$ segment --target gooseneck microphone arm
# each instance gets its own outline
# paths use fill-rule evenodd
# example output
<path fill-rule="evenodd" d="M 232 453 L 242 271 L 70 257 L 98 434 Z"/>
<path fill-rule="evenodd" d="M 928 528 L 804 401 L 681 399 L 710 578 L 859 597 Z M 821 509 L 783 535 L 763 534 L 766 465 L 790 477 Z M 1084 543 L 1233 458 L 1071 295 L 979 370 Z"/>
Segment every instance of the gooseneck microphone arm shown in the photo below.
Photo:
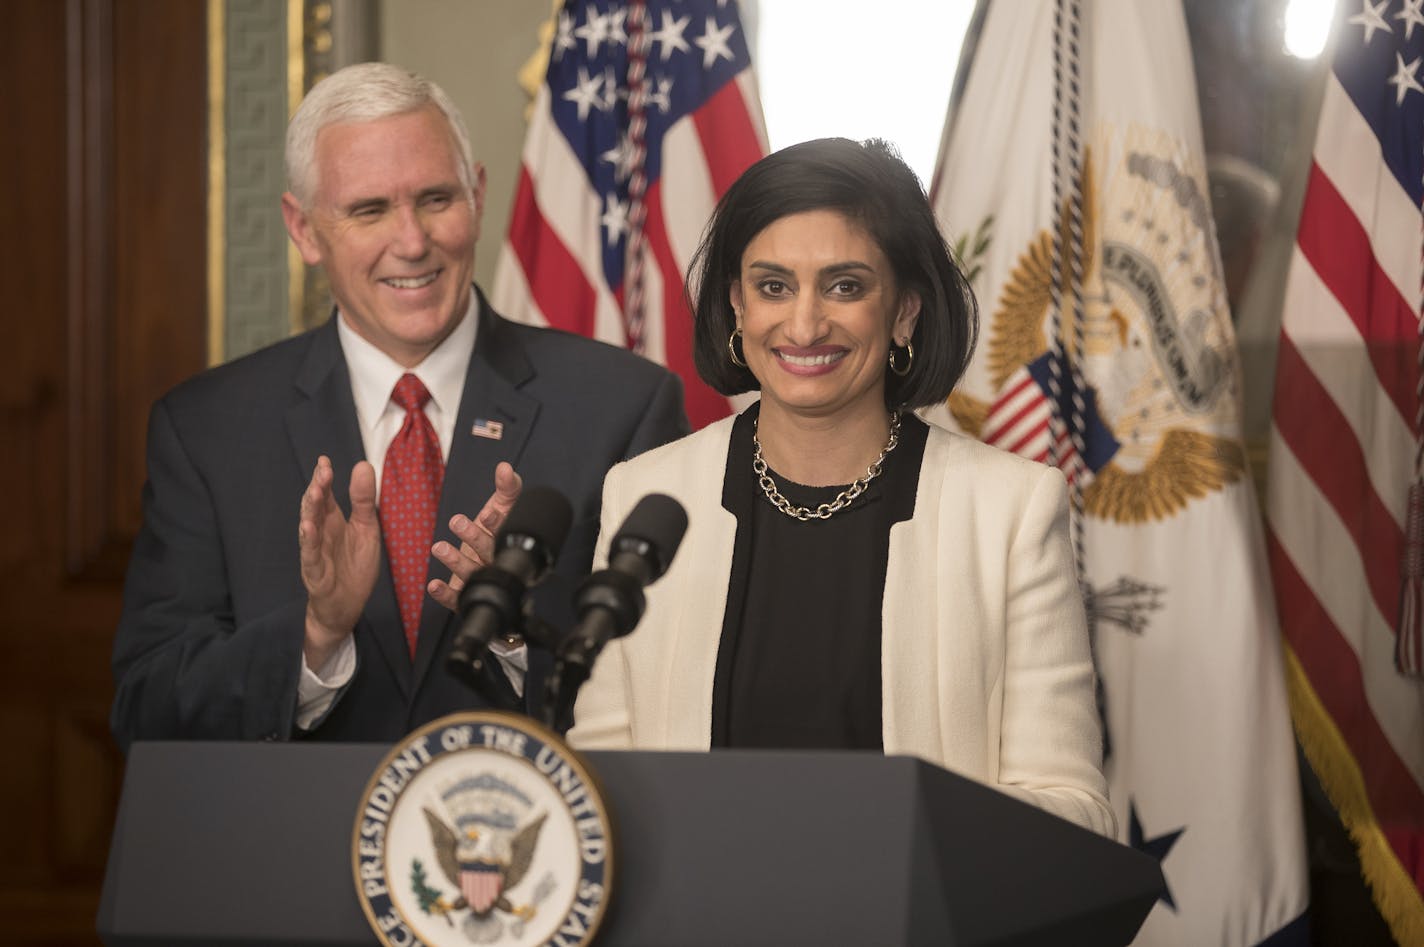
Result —
<path fill-rule="evenodd" d="M 474 572 L 460 593 L 457 606 L 458 626 L 447 660 L 447 669 L 497 705 L 509 703 L 498 680 L 491 681 L 490 676 L 504 673 L 497 667 L 489 667 L 488 646 L 496 636 L 523 632 L 523 604 L 527 588 L 537 583 L 552 566 L 569 532 L 573 516 L 569 503 L 558 491 L 545 487 L 529 487 L 522 492 L 497 535 L 493 562 Z"/>
<path fill-rule="evenodd" d="M 572 711 L 578 690 L 588 678 L 594 661 L 608 640 L 631 633 L 645 611 L 644 587 L 660 578 L 668 568 L 687 528 L 687 514 L 678 502 L 663 494 L 649 494 L 637 503 L 609 545 L 609 567 L 594 573 L 577 590 L 574 603 L 580 621 L 557 646 L 555 665 L 545 690 L 544 723 L 559 734 L 566 731 L 572 723 Z"/>

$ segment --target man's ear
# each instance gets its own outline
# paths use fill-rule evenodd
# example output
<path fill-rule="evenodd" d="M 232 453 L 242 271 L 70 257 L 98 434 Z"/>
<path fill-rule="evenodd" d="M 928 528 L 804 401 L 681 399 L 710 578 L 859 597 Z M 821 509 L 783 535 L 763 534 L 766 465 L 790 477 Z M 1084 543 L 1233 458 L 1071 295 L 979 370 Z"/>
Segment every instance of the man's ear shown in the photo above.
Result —
<path fill-rule="evenodd" d="M 313 225 L 308 214 L 290 191 L 282 194 L 281 207 L 285 226 L 290 238 L 299 251 L 305 263 L 314 267 L 322 262 L 322 253 L 314 232 Z"/>

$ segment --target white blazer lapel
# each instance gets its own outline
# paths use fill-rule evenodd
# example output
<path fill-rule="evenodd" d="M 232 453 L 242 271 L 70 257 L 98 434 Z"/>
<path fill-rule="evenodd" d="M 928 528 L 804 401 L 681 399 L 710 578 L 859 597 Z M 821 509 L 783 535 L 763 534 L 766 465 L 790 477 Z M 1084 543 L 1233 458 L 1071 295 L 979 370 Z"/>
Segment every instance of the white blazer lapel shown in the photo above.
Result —
<path fill-rule="evenodd" d="M 887 754 L 908 754 L 937 759 L 943 743 L 937 706 L 940 687 L 939 621 L 944 551 L 940 546 L 943 485 L 948 463 L 949 439 L 937 436 L 932 427 L 921 466 L 913 518 L 891 527 L 882 611 L 882 717 L 884 749 Z"/>
<path fill-rule="evenodd" d="M 658 481 L 687 509 L 689 528 L 669 574 L 649 590 L 651 611 L 653 596 L 659 596 L 658 613 L 675 616 L 666 632 L 667 658 L 660 675 L 662 684 L 659 744 L 669 749 L 707 749 L 710 745 L 712 699 L 717 659 L 728 594 L 727 582 L 733 557 L 737 523 L 736 517 L 720 505 L 731 430 L 731 419 L 706 430 L 681 458 L 681 462 L 660 473 Z"/>

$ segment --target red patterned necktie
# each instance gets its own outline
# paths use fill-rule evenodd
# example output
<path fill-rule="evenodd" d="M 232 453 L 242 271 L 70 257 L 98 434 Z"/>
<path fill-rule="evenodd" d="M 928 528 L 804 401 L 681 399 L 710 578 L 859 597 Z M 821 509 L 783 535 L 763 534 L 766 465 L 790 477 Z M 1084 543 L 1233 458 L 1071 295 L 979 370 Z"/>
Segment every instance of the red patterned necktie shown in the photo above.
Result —
<path fill-rule="evenodd" d="M 432 396 L 415 375 L 407 373 L 400 377 L 390 399 L 405 410 L 404 423 L 387 450 L 383 468 L 380 501 L 380 520 L 409 652 L 414 656 L 427 575 L 427 566 L 435 531 L 435 523 L 444 467 L 439 440 L 423 409 Z"/>

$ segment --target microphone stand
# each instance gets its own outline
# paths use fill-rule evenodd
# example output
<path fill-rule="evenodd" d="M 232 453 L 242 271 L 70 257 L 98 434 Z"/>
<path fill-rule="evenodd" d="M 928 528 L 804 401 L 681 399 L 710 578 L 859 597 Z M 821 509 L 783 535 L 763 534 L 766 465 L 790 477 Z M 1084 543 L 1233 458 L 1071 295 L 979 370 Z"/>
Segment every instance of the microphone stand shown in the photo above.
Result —
<path fill-rule="evenodd" d="M 541 723 L 562 736 L 573 724 L 573 710 L 578 691 L 590 676 L 593 655 L 589 653 L 585 642 L 568 638 L 559 649 L 553 669 L 546 683 L 541 718 Z"/>
<path fill-rule="evenodd" d="M 635 627 L 645 608 L 643 578 L 610 568 L 593 573 L 580 585 L 575 597 L 579 620 L 575 629 L 561 638 L 555 651 L 556 658 L 553 670 L 546 685 L 542 721 L 557 733 L 564 733 L 573 723 L 573 710 L 579 688 L 588 680 L 593 664 L 607 641 L 627 633 Z"/>

